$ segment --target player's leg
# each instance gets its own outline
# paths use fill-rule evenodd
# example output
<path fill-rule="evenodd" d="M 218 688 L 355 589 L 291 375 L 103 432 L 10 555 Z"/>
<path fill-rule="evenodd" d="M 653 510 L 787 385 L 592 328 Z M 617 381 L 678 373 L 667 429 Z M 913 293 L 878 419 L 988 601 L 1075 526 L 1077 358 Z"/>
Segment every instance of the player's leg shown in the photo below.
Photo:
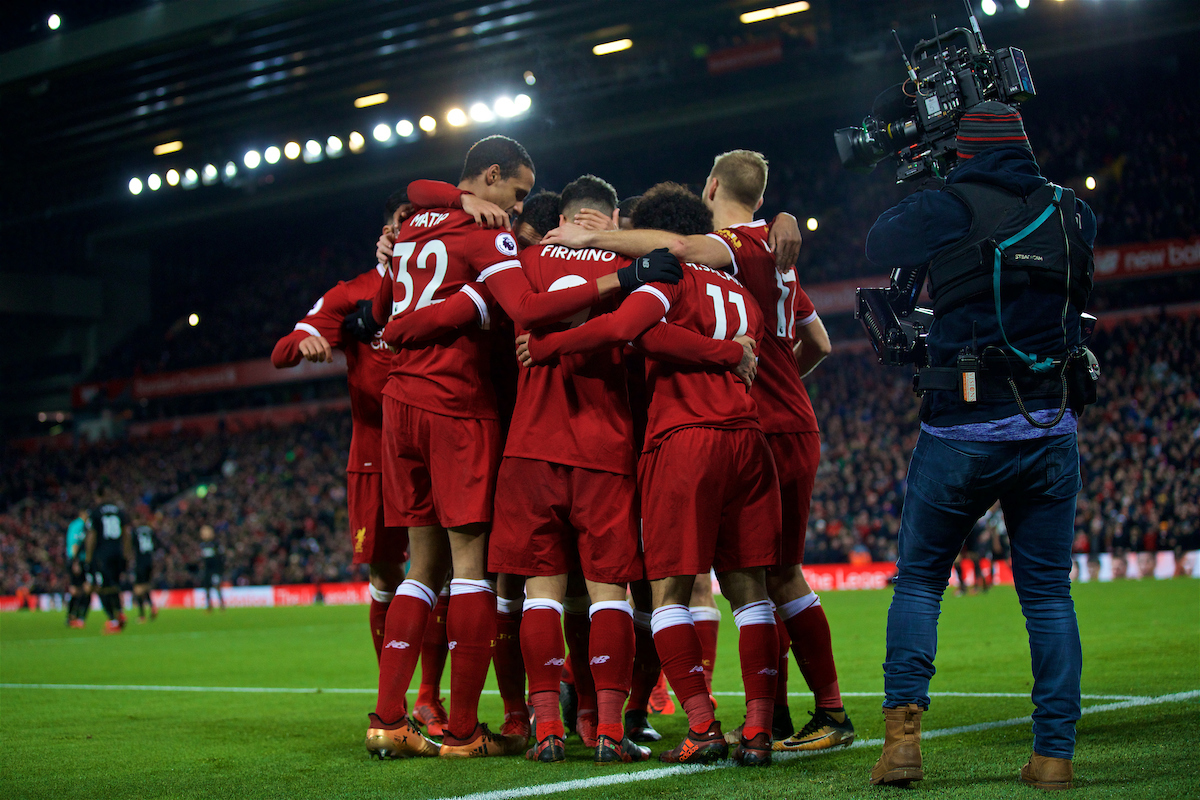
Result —
<path fill-rule="evenodd" d="M 405 576 L 403 562 L 387 561 L 371 561 L 368 566 L 368 591 L 371 599 L 368 616 L 372 639 L 378 662 L 382 656 L 388 611 L 397 589 Z M 405 541 L 407 541 L 407 531 L 405 530 Z"/>
<path fill-rule="evenodd" d="M 714 602 L 713 581 L 711 573 L 706 573 L 696 576 L 689 605 L 696 631 L 701 640 L 705 681 L 715 709 L 717 703 L 712 694 L 712 681 L 719 636 L 721 613 Z"/>
<path fill-rule="evenodd" d="M 665 675 L 688 717 L 689 733 L 677 747 L 659 756 L 661 761 L 695 763 L 724 758 L 729 751 L 716 718 L 703 674 L 701 645 L 688 606 L 696 574 L 707 573 L 712 564 L 728 478 L 728 452 L 721 431 L 687 427 L 672 434 L 652 452 L 643 455 L 638 466 L 642 506 L 645 571 L 651 585 L 653 611 L 651 619 L 652 632 Z"/>
<path fill-rule="evenodd" d="M 410 567 L 388 607 L 384 629 L 384 643 L 379 663 L 379 685 L 376 708 L 371 715 L 366 742 L 367 752 L 382 759 L 409 756 L 437 756 L 439 746 L 424 737 L 408 717 L 407 694 L 420 655 L 426 624 L 451 565 L 451 554 L 447 534 L 438 522 L 433 506 L 430 476 L 420 444 L 423 419 L 419 411 L 385 395 L 383 399 L 382 478 L 385 527 L 408 527 Z"/>
<path fill-rule="evenodd" d="M 739 653 L 746 703 L 746 718 L 739 743 L 732 756 L 737 763 L 746 766 L 761 766 L 771 763 L 772 726 L 779 655 L 779 639 L 766 585 L 766 569 L 780 563 L 782 517 L 779 482 L 774 459 L 766 440 L 758 430 L 726 431 L 725 462 L 739 467 L 732 475 L 724 493 L 714 565 L 721 582 L 722 592 L 730 602 L 739 634 Z"/>
<path fill-rule="evenodd" d="M 435 757 L 438 753 L 437 745 L 424 738 L 407 717 L 406 694 L 417 665 L 426 623 L 437 596 L 435 587 L 443 585 L 450 560 L 450 550 L 445 530 L 435 525 L 409 526 L 410 569 L 406 579 L 400 583 L 389 606 L 385 624 L 385 641 L 379 663 L 379 687 L 375 712 L 371 714 L 366 743 L 368 751 L 381 759 L 414 755 Z"/>
<path fill-rule="evenodd" d="M 623 722 L 622 710 L 629 693 L 632 676 L 635 639 L 632 609 L 627 601 L 625 583 L 616 584 L 587 581 L 588 593 L 592 600 L 589 612 L 591 627 L 589 643 L 590 669 L 595 688 L 597 704 L 595 763 L 625 763 L 648 760 L 651 750 L 639 746 L 627 737 Z"/>
<path fill-rule="evenodd" d="M 528 680 L 530 701 L 536 719 L 535 746 L 525 755 L 528 759 L 547 763 L 565 760 L 564 747 L 565 731 L 559 708 L 559 684 L 565 657 L 565 649 L 562 630 L 563 602 L 566 593 L 567 577 L 565 573 L 551 576 L 532 576 L 527 579 L 523 607 L 524 615 L 520 633 L 522 649 Z"/>
<path fill-rule="evenodd" d="M 496 632 L 496 592 L 494 584 L 487 578 L 486 559 L 487 523 L 472 523 L 448 530 L 454 573 L 451 588 L 447 626 L 447 634 L 451 643 L 451 702 L 448 729 L 443 740 L 442 756 L 451 757 L 470 754 L 468 746 L 480 738 L 494 738 L 495 747 L 502 749 L 500 737 L 493 737 L 478 721 L 478 703 L 492 658 L 492 645 Z"/>
<path fill-rule="evenodd" d="M 597 763 L 625 763 L 647 760 L 651 752 L 626 737 L 622 715 L 623 706 L 630 692 L 635 642 L 633 611 L 626 598 L 626 584 L 645 573 L 638 546 L 639 529 L 635 510 L 636 482 L 633 477 L 577 468 L 571 470 L 572 485 L 571 524 L 578 533 L 576 547 L 591 604 L 589 609 L 590 629 L 588 648 L 590 671 L 596 696 L 596 741 L 593 761 Z"/>
<path fill-rule="evenodd" d="M 778 566 L 768 571 L 767 582 L 769 595 L 776 606 L 782 642 L 788 639 L 798 667 L 815 700 L 815 709 L 808 723 L 799 731 L 790 731 L 774 743 L 777 750 L 822 749 L 838 745 L 848 746 L 854 739 L 854 728 L 845 713 L 838 685 L 829 625 L 819 598 L 807 583 L 802 566 L 812 492 L 819 463 L 820 441 L 817 432 L 771 435 L 767 439 L 775 459 L 780 481 L 782 516 L 781 560 Z M 779 712 L 779 691 L 786 691 L 786 666 L 781 666 L 777 702 Z M 785 664 L 786 651 L 781 650 L 781 664 Z"/>
<path fill-rule="evenodd" d="M 497 684 L 504 707 L 504 722 L 501 729 L 501 735 L 521 740 L 521 750 L 530 734 L 529 712 L 526 702 L 526 675 L 523 660 L 520 633 L 523 603 L 525 596 L 525 577 L 508 573 L 500 573 L 496 575 L 497 587 L 497 626 L 493 656 Z"/>

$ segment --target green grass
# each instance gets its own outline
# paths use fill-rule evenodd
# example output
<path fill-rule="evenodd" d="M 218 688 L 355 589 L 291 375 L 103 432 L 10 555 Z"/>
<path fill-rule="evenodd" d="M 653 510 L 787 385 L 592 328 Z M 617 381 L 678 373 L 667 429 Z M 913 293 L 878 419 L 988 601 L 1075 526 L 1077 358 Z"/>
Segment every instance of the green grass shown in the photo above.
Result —
<path fill-rule="evenodd" d="M 374 694 L 205 693 L 2 688 L 0 692 L 0 798 L 229 798 L 437 798 L 652 769 L 658 764 L 598 769 L 577 738 L 569 745 L 567 765 L 537 765 L 515 758 L 449 762 L 430 761 L 369 762 L 361 742 Z M 118 637 L 100 637 L 101 614 L 93 612 L 86 631 L 67 630 L 59 614 L 0 614 L 0 683 L 277 687 L 374 688 L 375 666 L 363 606 L 235 610 L 210 616 L 198 611 L 171 611 Z M 1186 580 L 1077 585 L 1074 589 L 1084 644 L 1084 694 L 1155 696 L 1200 689 L 1200 581 Z M 1200 702 L 1191 700 L 1085 715 L 1079 726 L 1076 797 L 1200 798 Z M 897 794 L 866 785 L 878 747 L 862 747 L 787 761 L 765 770 L 722 769 L 552 795 L 599 798 L 854 798 Z M 1028 692 L 1029 658 L 1022 618 L 1012 588 L 1001 587 L 985 595 L 946 599 L 940 630 L 940 650 L 933 692 Z M 926 740 L 923 746 L 927 778 L 912 790 L 914 796 L 980 798 L 1033 797 L 1014 777 L 1031 750 L 1029 724 Z M 833 628 L 841 687 L 848 692 L 881 692 L 884 631 L 890 592 L 826 592 L 822 599 Z M 924 720 L 925 731 L 1019 717 L 1032 711 L 1027 698 L 935 698 Z M 726 605 L 715 690 L 738 690 L 736 634 Z M 882 737 L 880 696 L 846 698 L 861 739 Z M 682 712 L 652 719 L 671 746 L 685 732 Z M 730 728 L 740 722 L 743 707 L 736 697 L 722 697 L 718 715 Z M 488 694 L 480 707 L 482 718 L 498 725 L 502 715 L 499 698 Z M 808 700 L 796 697 L 792 716 L 802 723 Z M 793 668 L 791 691 L 804 690 Z"/>

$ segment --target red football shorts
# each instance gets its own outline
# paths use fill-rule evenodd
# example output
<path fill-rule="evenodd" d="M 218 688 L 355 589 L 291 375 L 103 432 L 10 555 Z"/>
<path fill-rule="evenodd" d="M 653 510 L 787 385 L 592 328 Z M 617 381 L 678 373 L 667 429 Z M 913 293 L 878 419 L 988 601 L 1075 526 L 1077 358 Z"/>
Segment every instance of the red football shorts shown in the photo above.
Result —
<path fill-rule="evenodd" d="M 807 527 L 813 489 L 820 456 L 820 438 L 817 432 L 766 434 L 766 439 L 774 457 L 780 484 L 782 507 L 782 528 L 781 557 L 777 567 L 784 568 L 803 563 Z"/>
<path fill-rule="evenodd" d="M 385 525 L 410 527 L 436 525 L 449 528 L 492 521 L 496 477 L 501 451 L 501 436 L 498 420 L 462 418 L 441 415 L 408 405 L 386 395 L 383 399 L 383 477 Z"/>
<path fill-rule="evenodd" d="M 347 495 L 351 538 L 353 553 L 352 563 L 402 563 L 407 560 L 408 536 L 406 527 L 384 527 L 383 482 L 381 473 L 347 472 Z"/>
<path fill-rule="evenodd" d="M 719 573 L 733 569 L 774 566 L 779 556 L 781 532 L 781 505 L 778 479 L 772 454 L 759 429 L 683 428 L 669 435 L 658 448 L 642 456 L 639 463 L 639 486 L 641 495 L 643 547 L 646 577 L 650 580 L 709 572 L 711 567 Z"/>
<path fill-rule="evenodd" d="M 636 481 L 635 477 L 523 458 L 505 457 L 499 471 L 495 510 L 495 521 L 489 541 L 489 571 L 530 576 L 553 576 L 580 569 L 587 580 L 604 583 L 624 583 L 642 578 L 635 499 Z"/>

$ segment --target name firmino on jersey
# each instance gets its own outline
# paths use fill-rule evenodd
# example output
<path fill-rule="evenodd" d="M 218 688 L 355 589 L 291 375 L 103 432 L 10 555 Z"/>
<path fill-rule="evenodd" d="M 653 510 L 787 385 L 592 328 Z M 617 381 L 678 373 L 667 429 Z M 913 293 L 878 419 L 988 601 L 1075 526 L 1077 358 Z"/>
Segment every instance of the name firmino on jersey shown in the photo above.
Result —
<path fill-rule="evenodd" d="M 607 262 L 613 261 L 616 257 L 615 252 L 593 248 L 573 249 L 562 246 L 545 245 L 540 253 L 544 257 L 550 257 L 568 260 L 585 260 Z"/>

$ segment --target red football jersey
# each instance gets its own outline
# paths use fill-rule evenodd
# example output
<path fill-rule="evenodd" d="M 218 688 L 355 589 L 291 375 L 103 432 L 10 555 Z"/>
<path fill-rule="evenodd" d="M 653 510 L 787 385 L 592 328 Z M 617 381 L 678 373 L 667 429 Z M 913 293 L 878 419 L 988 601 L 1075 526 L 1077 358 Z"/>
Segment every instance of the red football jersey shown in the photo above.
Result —
<path fill-rule="evenodd" d="M 403 223 L 394 246 L 392 264 L 383 282 L 391 284 L 391 314 L 399 314 L 443 301 L 462 289 L 498 271 L 519 267 L 517 243 L 508 231 L 480 229 L 471 216 L 459 209 L 435 209 L 414 214 Z M 394 357 L 384 393 L 411 406 L 447 416 L 483 419 L 498 418 L 494 389 L 489 376 L 490 333 L 475 325 L 470 325 L 414 348 L 407 348 Z"/>
<path fill-rule="evenodd" d="M 768 227 L 764 220 L 735 225 L 708 235 L 727 246 L 733 260 L 733 272 L 750 292 L 761 308 L 764 319 L 764 338 L 759 343 L 759 370 L 752 392 L 758 405 L 761 425 L 766 434 L 819 431 L 811 402 L 799 372 L 794 353 L 796 326 L 810 324 L 817 316 L 811 301 L 798 283 L 795 267 L 782 275 L 776 270 L 774 257 L 767 245 Z"/>
<path fill-rule="evenodd" d="M 334 347 L 342 349 L 346 357 L 352 421 L 352 436 L 347 472 L 381 472 L 382 391 L 387 381 L 391 355 L 381 340 L 382 330 L 369 345 L 343 333 L 342 326 L 343 317 L 354 310 L 358 301 L 372 299 L 377 292 L 384 269 L 380 267 L 363 273 L 348 282 L 340 282 L 321 297 L 302 321 L 296 324 L 295 331 L 322 336 Z"/>
<path fill-rule="evenodd" d="M 758 408 L 747 389 L 730 371 L 670 364 L 650 357 L 647 361 L 647 392 L 650 398 L 647 428 L 643 452 L 652 451 L 671 431 L 686 427 L 707 427 L 727 429 L 760 428 Z M 752 295 L 738 280 L 727 273 L 692 264 L 684 264 L 683 278 L 677 285 L 651 284 L 636 289 L 633 294 L 646 293 L 658 299 L 663 304 L 665 321 L 720 341 L 747 334 L 757 342 L 763 337 L 763 315 Z"/>
<path fill-rule="evenodd" d="M 519 369 L 516 404 L 505 449 L 505 456 L 533 459 L 625 475 L 634 475 L 633 428 L 622 349 L 619 345 L 587 354 L 566 355 L 548 365 Z M 526 248 L 519 257 L 530 286 L 537 292 L 554 292 L 593 281 L 631 263 L 630 259 L 605 250 L 589 249 L 575 250 L 560 246 L 548 245 Z M 591 317 L 612 311 L 617 305 L 616 299 L 607 299 L 554 327 L 560 329 L 576 327 Z"/>

